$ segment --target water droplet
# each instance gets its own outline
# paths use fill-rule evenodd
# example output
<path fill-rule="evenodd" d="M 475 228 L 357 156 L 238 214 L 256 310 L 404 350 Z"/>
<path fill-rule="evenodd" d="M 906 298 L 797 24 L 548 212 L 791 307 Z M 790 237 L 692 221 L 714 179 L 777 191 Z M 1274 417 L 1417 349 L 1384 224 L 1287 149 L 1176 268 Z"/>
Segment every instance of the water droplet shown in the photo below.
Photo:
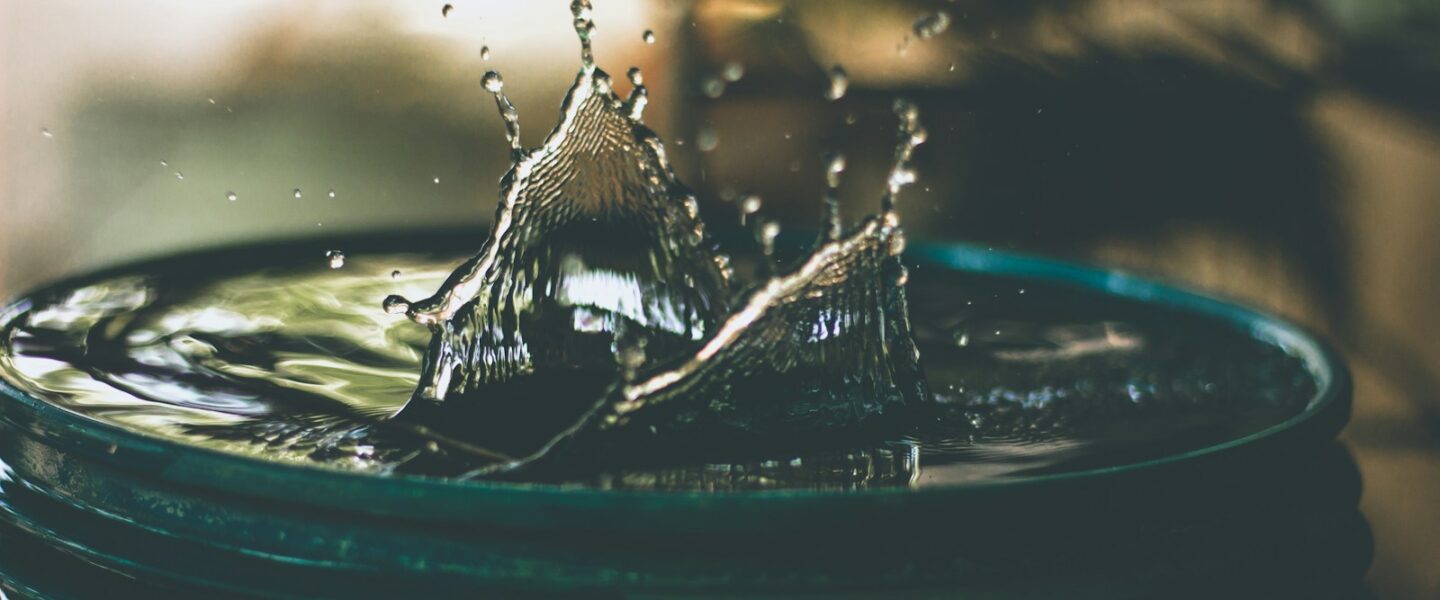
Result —
<path fill-rule="evenodd" d="M 503 89 L 504 83 L 502 77 L 498 72 L 492 70 L 486 72 L 482 77 L 481 81 L 483 88 L 492 93 L 500 93 Z"/>
<path fill-rule="evenodd" d="M 301 199 L 302 197 L 302 192 L 300 188 L 295 188 L 293 191 L 293 197 L 296 199 Z"/>
<path fill-rule="evenodd" d="M 161 166 L 164 167 L 168 167 L 169 165 L 168 161 L 162 159 L 162 160 L 159 161 Z"/>
<path fill-rule="evenodd" d="M 848 76 L 845 70 L 839 65 L 835 65 L 828 71 L 829 83 L 829 87 L 826 92 L 825 97 L 829 100 L 833 101 L 844 97 L 848 88 Z"/>
<path fill-rule="evenodd" d="M 639 86 L 644 84 L 643 75 L 641 69 L 638 67 L 631 67 L 627 72 L 627 76 L 632 85 Z"/>
<path fill-rule="evenodd" d="M 345 262 L 345 256 L 343 252 L 339 250 L 331 250 L 326 252 L 326 257 L 328 258 L 329 268 L 334 269 L 338 269 L 344 266 Z"/>
<path fill-rule="evenodd" d="M 696 145 L 699 150 L 703 152 L 709 152 L 715 149 L 718 143 L 718 136 L 716 132 L 713 128 L 707 127 L 699 130 L 696 140 Z"/>
<path fill-rule="evenodd" d="M 336 193 L 334 189 L 333 188 L 328 191 L 328 197 L 334 199 L 332 198 L 336 198 Z"/>
<path fill-rule="evenodd" d="M 452 4 L 444 4 L 441 10 L 442 17 L 448 18 L 448 17 L 454 8 Z"/>
<path fill-rule="evenodd" d="M 432 179 L 432 180 L 434 184 L 439 184 L 440 182 L 440 178 L 437 176 Z"/>
<path fill-rule="evenodd" d="M 705 96 L 713 99 L 722 96 L 725 90 L 725 82 L 719 78 L 715 77 L 708 77 L 702 83 L 701 89 Z"/>
<path fill-rule="evenodd" d="M 234 191 L 229 191 L 226 195 L 227 200 L 234 202 L 238 200 L 238 196 Z"/>
<path fill-rule="evenodd" d="M 1017 293 L 1022 295 L 1026 293 L 1026 292 L 1025 288 L 1020 288 Z"/>
<path fill-rule="evenodd" d="M 838 177 L 846 168 L 846 160 L 844 154 L 834 153 L 827 156 L 826 166 L 827 184 L 833 187 L 838 185 Z"/>
<path fill-rule="evenodd" d="M 487 45 L 481 48 L 480 53 L 481 59 L 488 62 L 491 58 L 491 50 Z"/>
<path fill-rule="evenodd" d="M 948 65 L 948 70 L 949 72 L 953 72 L 955 71 L 957 67 L 956 63 L 952 62 Z"/>
<path fill-rule="evenodd" d="M 951 19 L 949 14 L 944 11 L 938 11 L 932 14 L 924 16 L 916 20 L 913 25 L 913 30 L 916 36 L 922 40 L 929 39 L 946 31 L 950 25 Z"/>
<path fill-rule="evenodd" d="M 642 40 L 647 44 L 654 44 L 656 40 L 655 35 L 653 31 L 648 29 L 643 32 L 642 36 Z"/>
<path fill-rule="evenodd" d="M 737 81 L 743 77 L 745 69 L 743 64 L 737 61 L 729 61 L 724 66 L 722 70 L 722 77 L 728 82 L 733 82 Z"/>
<path fill-rule="evenodd" d="M 738 206 L 740 211 L 741 223 L 744 224 L 747 217 L 759 211 L 762 207 L 763 202 L 761 196 L 750 194 L 745 196 L 739 201 Z"/>
<path fill-rule="evenodd" d="M 185 178 L 184 174 L 180 171 L 176 171 L 175 173 L 175 177 L 179 180 L 184 180 Z"/>
<path fill-rule="evenodd" d="M 410 307 L 409 302 L 404 298 L 398 295 L 390 295 L 383 300 L 382 307 L 387 314 L 402 314 L 408 311 Z M 401 271 L 396 270 L 392 272 L 392 279 L 397 278 Z"/>
<path fill-rule="evenodd" d="M 207 98 L 208 103 L 212 105 L 214 105 L 216 104 L 216 100 L 213 98 Z"/>
<path fill-rule="evenodd" d="M 768 256 L 774 254 L 775 241 L 778 237 L 781 231 L 781 226 L 777 221 L 767 220 L 760 224 L 757 232 L 763 253 Z"/>
<path fill-rule="evenodd" d="M 42 136 L 49 138 L 54 138 L 53 133 L 47 128 L 42 128 L 41 131 Z"/>
<path fill-rule="evenodd" d="M 392 270 L 391 274 L 390 275 L 392 279 L 398 279 L 401 277 L 402 273 L 401 271 L 397 269 L 398 270 Z"/>

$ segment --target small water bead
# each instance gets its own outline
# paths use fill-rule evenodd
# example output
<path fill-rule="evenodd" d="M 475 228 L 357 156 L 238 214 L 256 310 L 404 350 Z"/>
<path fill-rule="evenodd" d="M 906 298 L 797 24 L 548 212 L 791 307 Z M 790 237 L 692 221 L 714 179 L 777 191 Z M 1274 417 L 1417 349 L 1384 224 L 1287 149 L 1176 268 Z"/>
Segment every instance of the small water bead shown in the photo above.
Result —
<path fill-rule="evenodd" d="M 299 188 L 295 188 L 293 191 L 293 197 L 296 199 L 301 199 L 303 195 L 302 194 L 302 190 Z"/>
<path fill-rule="evenodd" d="M 334 269 L 338 269 L 343 267 L 345 263 L 345 256 L 343 252 L 339 250 L 331 250 L 326 252 L 326 257 L 328 258 L 329 268 Z"/>
<path fill-rule="evenodd" d="M 503 90 L 504 84 L 502 77 L 497 71 L 492 70 L 486 72 L 481 79 L 482 86 L 488 91 L 492 93 L 498 93 Z"/>
<path fill-rule="evenodd" d="M 725 90 L 725 83 L 722 79 L 715 77 L 708 77 L 702 83 L 701 89 L 705 96 L 713 99 L 722 96 Z"/>
<path fill-rule="evenodd" d="M 49 138 L 53 138 L 54 136 L 52 132 L 47 128 L 42 128 L 41 131 L 42 136 Z"/>
<path fill-rule="evenodd" d="M 336 198 L 336 193 L 334 189 L 333 188 L 328 191 L 328 197 L 334 199 L 332 198 Z"/>
<path fill-rule="evenodd" d="M 184 174 L 180 171 L 176 171 L 175 174 L 177 180 L 184 180 L 185 178 Z"/>
<path fill-rule="evenodd" d="M 919 39 L 924 40 L 929 39 L 946 31 L 950 25 L 951 19 L 949 14 L 944 11 L 938 11 L 932 14 L 924 16 L 916 20 L 913 25 L 913 30 L 915 34 Z"/>
<path fill-rule="evenodd" d="M 491 50 L 487 45 L 481 48 L 480 53 L 481 59 L 488 62 L 491 58 Z"/>
<path fill-rule="evenodd" d="M 833 188 L 839 185 L 839 176 L 846 170 L 846 159 L 844 155 L 839 153 L 833 153 L 827 156 L 826 165 L 826 179 L 827 185 Z"/>
<path fill-rule="evenodd" d="M 703 152 L 709 152 L 715 149 L 718 144 L 718 136 L 716 132 L 713 128 L 707 127 L 700 130 L 697 135 L 696 141 L 696 145 L 699 150 Z"/>
<path fill-rule="evenodd" d="M 398 280 L 401 276 L 402 272 L 399 269 L 391 271 L 390 276 L 392 280 Z"/>
<path fill-rule="evenodd" d="M 642 40 L 647 44 L 654 44 L 656 40 L 656 36 L 652 30 L 647 29 L 643 32 L 642 36 Z"/>
<path fill-rule="evenodd" d="M 453 5 L 448 3 L 443 5 L 441 11 L 442 17 L 447 18 L 454 9 Z"/>
<path fill-rule="evenodd" d="M 207 98 L 208 103 L 212 105 L 214 105 L 216 104 L 216 100 L 213 98 Z"/>
<path fill-rule="evenodd" d="M 738 204 L 740 215 L 740 220 L 743 225 L 749 216 L 754 214 L 762 208 L 763 202 L 760 196 L 753 194 L 749 194 L 742 197 Z"/>
<path fill-rule="evenodd" d="M 771 220 L 766 220 L 759 226 L 757 234 L 762 247 L 762 251 L 767 255 L 773 254 L 775 242 L 781 231 L 781 226 L 777 221 Z"/>
<path fill-rule="evenodd" d="M 440 182 L 440 178 L 437 176 L 433 178 L 432 181 L 435 184 L 439 184 Z"/>
<path fill-rule="evenodd" d="M 723 78 L 728 82 L 735 82 L 742 78 L 745 72 L 744 65 L 738 61 L 729 61 L 724 66 L 721 73 Z"/>
<path fill-rule="evenodd" d="M 408 311 L 410 307 L 409 302 L 401 296 L 397 295 L 390 295 L 383 300 L 382 307 L 387 314 L 402 314 Z M 396 270 L 392 272 L 392 279 L 397 278 L 401 271 Z"/>
<path fill-rule="evenodd" d="M 162 159 L 159 162 L 162 167 L 168 167 L 169 165 L 168 161 Z"/>
<path fill-rule="evenodd" d="M 829 87 L 826 92 L 825 97 L 829 100 L 833 101 L 838 100 L 844 97 L 848 89 L 848 75 L 844 68 L 839 65 L 834 65 L 827 73 L 829 80 Z"/>
<path fill-rule="evenodd" d="M 639 86 L 644 85 L 643 73 L 639 67 L 631 67 L 627 72 L 627 77 L 632 84 L 632 85 Z"/>
<path fill-rule="evenodd" d="M 238 196 L 234 191 L 229 191 L 226 195 L 227 200 L 234 202 L 238 200 Z"/>

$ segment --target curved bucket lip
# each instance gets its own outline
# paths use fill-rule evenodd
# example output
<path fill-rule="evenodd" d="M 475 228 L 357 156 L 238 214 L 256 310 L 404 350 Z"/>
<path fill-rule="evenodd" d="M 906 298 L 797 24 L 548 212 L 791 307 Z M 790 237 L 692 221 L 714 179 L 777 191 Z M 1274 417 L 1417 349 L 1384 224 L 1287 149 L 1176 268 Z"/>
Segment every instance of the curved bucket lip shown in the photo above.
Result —
<path fill-rule="evenodd" d="M 957 243 L 915 241 L 905 253 L 908 262 L 994 276 L 1023 278 L 1096 292 L 1226 322 L 1301 358 L 1316 381 L 1316 392 L 1303 412 L 1262 430 L 1218 444 L 1144 461 L 1077 471 L 952 484 L 917 489 L 886 488 L 840 491 L 793 489 L 732 492 L 609 490 L 548 484 L 450 480 L 412 476 L 379 476 L 309 466 L 273 463 L 184 444 L 102 422 L 42 400 L 0 378 L 0 394 L 31 415 L 21 423 L 0 411 L 0 418 L 19 424 L 19 430 L 101 461 L 134 469 L 174 484 L 272 500 L 411 519 L 453 521 L 505 526 L 556 527 L 590 524 L 597 513 L 622 513 L 627 524 L 644 528 L 672 528 L 682 523 L 672 518 L 651 519 L 652 511 L 692 513 L 746 512 L 763 508 L 814 509 L 819 501 L 856 509 L 862 504 L 889 506 L 909 500 L 940 501 L 1030 493 L 1046 488 L 1091 484 L 1218 456 L 1284 435 L 1332 438 L 1349 418 L 1351 379 L 1342 358 L 1329 344 L 1284 319 L 1229 301 L 1119 271 Z M 205 265 L 217 257 L 236 259 L 237 250 L 247 250 L 242 262 L 273 265 L 275 257 L 296 257 L 302 249 L 346 247 L 356 255 L 377 252 L 431 252 L 465 248 L 474 241 L 473 229 L 430 229 L 271 242 L 256 241 L 127 263 L 68 278 L 43 286 L 0 308 L 0 328 L 28 310 L 30 298 L 128 273 Z M 426 244 L 414 244 L 423 233 Z"/>

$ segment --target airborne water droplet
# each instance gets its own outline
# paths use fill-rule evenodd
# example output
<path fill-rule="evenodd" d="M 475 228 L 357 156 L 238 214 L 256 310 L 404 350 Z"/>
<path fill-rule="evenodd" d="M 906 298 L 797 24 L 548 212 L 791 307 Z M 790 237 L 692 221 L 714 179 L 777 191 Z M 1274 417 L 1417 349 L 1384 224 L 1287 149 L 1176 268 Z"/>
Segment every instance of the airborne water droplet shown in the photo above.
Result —
<path fill-rule="evenodd" d="M 328 191 L 328 197 L 334 199 L 332 198 L 336 198 L 336 193 L 334 189 L 333 188 Z"/>
<path fill-rule="evenodd" d="M 408 311 L 410 306 L 409 302 L 399 295 L 390 295 L 383 300 L 382 307 L 387 314 L 402 314 Z M 397 270 L 392 272 L 392 279 L 398 278 L 400 271 Z"/>
<path fill-rule="evenodd" d="M 737 61 L 730 61 L 725 64 L 722 70 L 722 77 L 729 82 L 735 82 L 742 78 L 745 70 L 743 64 Z"/>
<path fill-rule="evenodd" d="M 696 140 L 696 145 L 699 150 L 703 152 L 709 152 L 715 149 L 718 143 L 718 136 L 716 132 L 713 128 L 707 127 L 699 130 Z"/>
<path fill-rule="evenodd" d="M 302 192 L 300 188 L 295 188 L 293 191 L 293 197 L 297 199 L 301 199 L 302 197 Z"/>
<path fill-rule="evenodd" d="M 763 202 L 760 196 L 751 194 L 745 196 L 739 201 L 738 206 L 740 214 L 740 224 L 745 224 L 749 216 L 754 214 L 760 210 Z"/>
<path fill-rule="evenodd" d="M 443 5 L 441 12 L 443 17 L 447 18 L 454 9 L 453 5 L 448 3 Z"/>
<path fill-rule="evenodd" d="M 631 67 L 627 72 L 627 77 L 632 84 L 632 85 L 639 86 L 644 84 L 643 74 L 639 67 Z"/>
<path fill-rule="evenodd" d="M 653 31 L 648 29 L 643 32 L 642 36 L 642 40 L 647 44 L 654 44 L 656 40 L 655 35 Z"/>
<path fill-rule="evenodd" d="M 481 81 L 483 88 L 492 93 L 497 93 L 503 90 L 504 83 L 500 74 L 496 71 L 491 70 L 486 72 L 482 77 Z"/>
<path fill-rule="evenodd" d="M 169 165 L 168 161 L 162 159 L 162 160 L 159 161 L 161 166 L 164 167 L 168 167 Z"/>
<path fill-rule="evenodd" d="M 434 184 L 439 184 L 440 182 L 440 178 L 437 176 L 432 179 L 432 180 Z"/>
<path fill-rule="evenodd" d="M 488 62 L 491 58 L 491 50 L 487 45 L 481 48 L 480 53 L 481 59 Z"/>
<path fill-rule="evenodd" d="M 946 31 L 950 24 L 950 15 L 944 11 L 938 11 L 929 15 L 923 16 L 915 21 L 913 25 L 913 30 L 915 34 L 919 39 L 924 40 L 929 39 Z"/>
<path fill-rule="evenodd" d="M 837 100 L 844 97 L 848 88 L 848 76 L 844 68 L 839 65 L 835 65 L 828 71 L 829 83 L 829 87 L 826 92 L 825 97 L 829 100 Z"/>
<path fill-rule="evenodd" d="M 41 133 L 44 137 L 49 138 L 54 138 L 53 133 L 47 128 L 42 128 Z"/>
<path fill-rule="evenodd" d="M 234 202 L 238 200 L 238 196 L 234 191 L 229 191 L 226 195 L 227 200 Z"/>
<path fill-rule="evenodd" d="M 326 252 L 326 255 L 328 259 L 329 268 L 334 269 L 338 269 L 344 266 L 345 262 L 345 256 L 343 252 L 339 250 L 331 250 Z"/>
<path fill-rule="evenodd" d="M 712 76 L 705 79 L 702 83 L 702 91 L 708 98 L 718 98 L 723 95 L 726 86 L 724 81 L 717 77 Z"/>
<path fill-rule="evenodd" d="M 392 270 L 390 275 L 392 280 L 398 280 L 402 274 L 401 270 Z"/>
<path fill-rule="evenodd" d="M 184 180 L 185 178 L 184 174 L 180 171 L 176 171 L 175 173 L 175 177 L 179 180 Z"/>

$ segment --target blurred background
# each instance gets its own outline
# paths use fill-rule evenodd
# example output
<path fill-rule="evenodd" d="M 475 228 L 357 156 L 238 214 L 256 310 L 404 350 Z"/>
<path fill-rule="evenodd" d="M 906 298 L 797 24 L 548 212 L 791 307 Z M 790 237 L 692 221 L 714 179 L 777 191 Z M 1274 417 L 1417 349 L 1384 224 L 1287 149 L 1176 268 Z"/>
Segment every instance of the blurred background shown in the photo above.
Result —
<path fill-rule="evenodd" d="M 758 193 L 767 212 L 793 228 L 814 228 L 823 180 L 821 156 L 835 150 L 849 157 L 841 195 L 848 217 L 873 211 L 891 158 L 894 96 L 917 100 L 931 138 L 918 154 L 919 183 L 901 197 L 905 225 L 913 238 L 953 240 L 1122 268 L 1236 298 L 1294 319 L 1330 337 L 1348 357 L 1357 381 L 1355 417 L 1344 436 L 1365 477 L 1363 508 L 1377 541 L 1368 587 L 1375 598 L 1440 598 L 1440 287 L 1440 4 L 1429 0 L 1032 0 L 927 2 L 863 0 L 598 0 L 596 58 L 625 91 L 622 72 L 639 65 L 652 94 L 646 121 L 667 140 L 677 172 L 697 193 L 713 226 L 735 223 L 737 197 Z M 442 3 L 359 0 L 126 1 L 0 0 L 0 297 L 97 265 L 242 241 L 474 222 L 479 245 L 509 153 L 492 101 L 477 82 L 488 68 L 502 72 L 527 146 L 538 144 L 557 119 L 558 104 L 579 63 L 567 2 L 456 1 L 446 15 Z M 825 97 L 836 64 L 849 73 L 846 95 L 834 103 Z"/>

